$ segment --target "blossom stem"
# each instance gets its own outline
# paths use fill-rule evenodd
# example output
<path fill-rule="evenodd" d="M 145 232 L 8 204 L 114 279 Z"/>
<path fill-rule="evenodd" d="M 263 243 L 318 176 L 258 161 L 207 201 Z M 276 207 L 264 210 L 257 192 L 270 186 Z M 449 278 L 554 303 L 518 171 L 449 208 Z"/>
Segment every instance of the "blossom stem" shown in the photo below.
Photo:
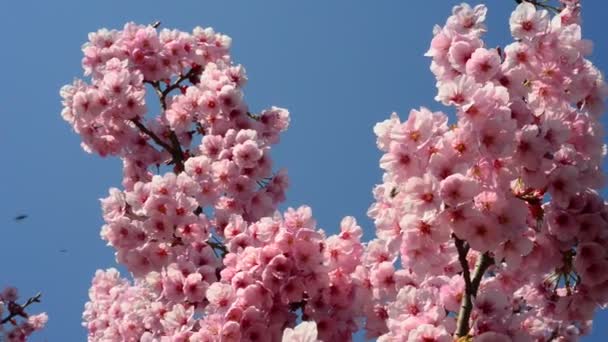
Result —
<path fill-rule="evenodd" d="M 493 260 L 488 253 L 484 253 L 478 260 L 472 275 L 471 275 L 466 257 L 470 248 L 466 245 L 464 241 L 455 237 L 455 243 L 458 251 L 459 261 L 463 270 L 463 276 L 465 283 L 465 293 L 462 298 L 461 305 L 457 320 L 456 337 L 464 337 L 468 335 L 470 329 L 469 322 L 473 307 L 472 299 L 476 296 L 482 279 L 485 272 L 493 262 Z"/>

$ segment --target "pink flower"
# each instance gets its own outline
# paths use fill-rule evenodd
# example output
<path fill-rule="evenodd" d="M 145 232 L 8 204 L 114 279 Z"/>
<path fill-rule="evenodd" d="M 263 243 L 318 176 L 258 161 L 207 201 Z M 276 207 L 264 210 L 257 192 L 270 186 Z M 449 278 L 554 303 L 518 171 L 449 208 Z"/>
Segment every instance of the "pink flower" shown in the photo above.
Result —
<path fill-rule="evenodd" d="M 512 14 L 509 21 L 511 32 L 514 37 L 522 39 L 531 39 L 545 32 L 549 23 L 548 14 L 547 10 L 536 10 L 535 5 L 524 1 L 518 5 L 516 9 Z"/>
<path fill-rule="evenodd" d="M 462 34 L 471 34 L 478 35 L 486 31 L 484 23 L 486 18 L 487 8 L 483 5 L 478 5 L 472 8 L 466 3 L 461 4 L 453 7 L 452 14 L 448 19 L 446 23 L 446 28 Z"/>
<path fill-rule="evenodd" d="M 522 164 L 525 167 L 529 170 L 536 170 L 540 167 L 542 159 L 549 149 L 548 143 L 540 136 L 539 126 L 533 125 L 525 125 L 518 134 L 518 140 L 516 148 L 516 156 Z"/>
<path fill-rule="evenodd" d="M 227 309 L 231 304 L 234 297 L 233 290 L 230 285 L 218 283 L 212 283 L 208 288 L 206 293 L 206 297 L 210 304 L 213 305 L 219 309 Z"/>
<path fill-rule="evenodd" d="M 372 286 L 379 291 L 381 294 L 386 295 L 386 294 L 394 296 L 397 290 L 395 287 L 396 283 L 395 275 L 394 277 L 395 270 L 391 262 L 382 262 L 373 270 L 370 277 Z"/>
<path fill-rule="evenodd" d="M 294 328 L 286 328 L 283 333 L 282 342 L 317 342 L 317 326 L 315 322 L 308 322 L 304 321 Z"/>
<path fill-rule="evenodd" d="M 436 100 L 441 102 L 445 105 L 454 105 L 458 106 L 467 103 L 479 86 L 473 78 L 465 75 L 457 78 L 452 81 L 443 82 L 438 85 L 439 90 L 438 94 L 435 98 Z"/>
<path fill-rule="evenodd" d="M 471 219 L 463 225 L 456 225 L 454 228 L 454 232 L 459 238 L 464 239 L 469 243 L 472 248 L 480 252 L 484 252 L 495 249 L 503 239 L 502 234 L 495 225 L 484 216 L 479 214 Z"/>
<path fill-rule="evenodd" d="M 45 313 L 40 313 L 42 314 L 32 315 L 28 318 L 28 324 L 35 330 L 42 330 L 48 321 L 48 315 Z"/>
<path fill-rule="evenodd" d="M 444 328 L 440 327 L 436 327 L 430 324 L 421 324 L 409 333 L 408 341 L 415 342 L 426 342 L 430 341 L 441 342 L 449 342 L 453 340 L 449 333 Z"/>
<path fill-rule="evenodd" d="M 449 176 L 440 183 L 439 195 L 446 205 L 457 206 L 471 200 L 481 191 L 478 183 L 472 179 L 460 174 L 454 174 Z"/>
<path fill-rule="evenodd" d="M 417 243 L 421 243 L 425 245 L 439 244 L 444 243 L 449 239 L 449 229 L 442 227 L 434 212 L 427 212 L 422 216 L 409 214 L 402 217 L 399 224 L 404 233 L 404 237 L 410 246 L 414 246 Z"/>
<path fill-rule="evenodd" d="M 232 321 L 227 321 L 222 328 L 221 339 L 222 341 L 231 342 L 237 342 L 241 340 L 241 329 L 240 325 L 236 322 Z"/>
<path fill-rule="evenodd" d="M 183 288 L 183 292 L 188 300 L 191 302 L 201 302 L 205 297 L 205 291 L 208 284 L 202 280 L 202 275 L 198 273 L 192 273 L 187 276 L 184 282 Z"/>
<path fill-rule="evenodd" d="M 513 143 L 515 131 L 515 122 L 512 120 L 505 121 L 499 120 L 487 120 L 480 129 L 478 138 L 480 147 L 480 152 L 485 155 L 488 155 L 494 158 L 504 157 L 506 155 L 511 154 L 513 147 Z"/>
<path fill-rule="evenodd" d="M 248 140 L 243 143 L 236 145 L 233 149 L 234 160 L 236 164 L 240 167 L 245 168 L 249 168 L 255 166 L 257 162 L 262 156 L 263 152 L 253 140 Z"/>
<path fill-rule="evenodd" d="M 515 238 L 507 240 L 500 245 L 494 252 L 496 258 L 500 259 L 504 258 L 508 266 L 516 268 L 520 266 L 524 256 L 526 256 L 532 251 L 533 247 L 533 240 L 532 242 L 528 236 L 522 236 L 524 237 Z"/>
<path fill-rule="evenodd" d="M 403 144 L 394 141 L 390 143 L 389 152 L 384 155 L 383 156 L 380 161 L 380 165 L 382 168 L 395 174 L 397 180 L 404 180 L 410 177 L 421 175 L 422 159 L 421 161 L 417 154 L 409 145 Z"/>
<path fill-rule="evenodd" d="M 440 299 L 442 304 L 447 310 L 455 312 L 459 310 L 461 303 L 462 297 L 464 294 L 464 279 L 459 276 L 453 276 L 449 281 L 449 282 L 441 286 L 440 291 Z"/>
<path fill-rule="evenodd" d="M 397 113 L 393 112 L 390 119 L 384 121 L 376 124 L 373 130 L 377 137 L 377 145 L 379 149 L 386 152 L 392 139 L 391 134 L 393 128 L 400 123 L 399 116 L 398 118 Z"/>
<path fill-rule="evenodd" d="M 606 254 L 605 250 L 601 245 L 594 243 L 584 243 L 579 246 L 577 255 L 574 263 L 578 274 L 581 276 L 583 283 L 588 284 L 592 286 L 600 284 L 608 280 L 608 275 L 603 271 L 608 265 L 608 260 L 606 260 Z"/>
<path fill-rule="evenodd" d="M 470 60 L 473 53 L 476 49 L 481 48 L 483 42 L 478 39 L 464 39 L 462 40 L 455 41 L 449 46 L 448 55 L 448 59 L 452 68 L 456 70 L 461 73 L 465 73 L 466 69 L 466 63 Z"/>
<path fill-rule="evenodd" d="M 361 227 L 357 223 L 356 219 L 351 216 L 347 216 L 342 219 L 340 226 L 340 233 L 339 235 L 340 239 L 349 241 L 354 243 L 358 242 L 363 234 Z"/>
<path fill-rule="evenodd" d="M 126 202 L 124 194 L 119 189 L 115 188 L 111 188 L 108 193 L 110 193 L 108 197 L 99 201 L 101 201 L 104 217 L 108 220 L 112 220 L 124 215 L 125 211 Z"/>
<path fill-rule="evenodd" d="M 563 207 L 567 207 L 571 199 L 578 191 L 579 187 L 577 177 L 578 176 L 576 168 L 572 166 L 562 166 L 555 169 L 549 176 L 549 191 L 552 197 L 552 201 L 558 205 Z"/>
<path fill-rule="evenodd" d="M 279 254 L 273 258 L 267 265 L 268 269 L 276 278 L 281 279 L 288 277 L 292 270 L 292 263 L 290 259 L 281 254 Z"/>
<path fill-rule="evenodd" d="M 489 50 L 482 48 L 477 48 L 472 54 L 470 59 L 466 63 L 466 73 L 475 78 L 479 82 L 484 82 L 490 80 L 498 72 L 501 62 L 499 55 L 495 50 Z"/>
<path fill-rule="evenodd" d="M 475 337 L 476 341 L 483 342 L 512 342 L 512 339 L 506 335 L 502 334 L 503 333 L 491 332 L 485 332 Z"/>
<path fill-rule="evenodd" d="M 209 157 L 203 156 L 189 158 L 184 165 L 186 173 L 196 181 L 203 181 L 209 179 L 211 176 L 212 171 L 211 168 L 211 161 Z"/>
<path fill-rule="evenodd" d="M 442 131 L 447 130 L 447 118 L 443 113 L 439 112 L 434 113 L 430 111 L 425 107 L 421 107 L 419 111 L 415 110 L 411 111 L 407 121 L 401 124 L 393 124 L 391 131 L 390 138 L 412 147 L 413 148 L 419 148 L 425 145 L 432 135 L 436 134 L 437 131 Z"/>
<path fill-rule="evenodd" d="M 489 288 L 481 288 L 475 300 L 475 309 L 484 319 L 493 318 L 499 318 L 506 314 L 509 308 L 509 297 L 499 288 L 495 288 L 490 286 Z"/>
<path fill-rule="evenodd" d="M 406 197 L 404 205 L 405 212 L 418 213 L 423 213 L 426 211 L 435 211 L 439 209 L 440 201 L 438 193 L 439 187 L 439 183 L 436 178 L 426 173 L 423 178 L 413 177 L 406 181 L 403 191 Z"/>
<path fill-rule="evenodd" d="M 465 151 L 462 146 L 457 146 L 458 150 L 453 148 L 444 148 L 437 152 L 432 154 L 429 160 L 429 167 L 431 174 L 441 181 L 453 174 L 466 172 L 467 165 L 460 159 L 459 150 Z"/>
<path fill-rule="evenodd" d="M 191 330 L 195 322 L 193 318 L 194 311 L 192 307 L 186 309 L 182 304 L 177 304 L 169 311 L 162 317 L 161 322 L 168 334 L 175 334 Z"/>
<path fill-rule="evenodd" d="M 13 302 L 17 301 L 18 297 L 18 291 L 16 287 L 12 287 L 8 286 L 10 287 L 5 287 L 1 293 L 0 294 L 0 298 L 5 301 L 9 302 Z"/>
<path fill-rule="evenodd" d="M 501 122 L 510 120 L 508 113 L 507 106 L 509 102 L 509 94 L 506 88 L 489 83 L 485 83 L 484 86 L 476 90 L 470 98 L 469 101 L 462 106 L 459 113 L 471 123 L 476 131 L 483 126 L 488 119 L 493 119 Z"/>
<path fill-rule="evenodd" d="M 301 301 L 306 289 L 301 281 L 298 277 L 292 277 L 286 281 L 280 289 L 281 293 L 281 296 L 283 303 L 293 303 Z"/>
<path fill-rule="evenodd" d="M 294 231 L 298 230 L 302 228 L 315 228 L 316 223 L 312 216 L 312 211 L 310 207 L 306 206 L 302 206 L 297 209 L 288 208 L 284 215 L 285 226 L 290 229 L 288 230 Z"/>
<path fill-rule="evenodd" d="M 572 239 L 577 235 L 579 227 L 575 219 L 571 214 L 552 205 L 546 207 L 545 211 L 546 219 L 546 224 L 549 232 L 556 237 L 559 241 L 568 241 Z"/>

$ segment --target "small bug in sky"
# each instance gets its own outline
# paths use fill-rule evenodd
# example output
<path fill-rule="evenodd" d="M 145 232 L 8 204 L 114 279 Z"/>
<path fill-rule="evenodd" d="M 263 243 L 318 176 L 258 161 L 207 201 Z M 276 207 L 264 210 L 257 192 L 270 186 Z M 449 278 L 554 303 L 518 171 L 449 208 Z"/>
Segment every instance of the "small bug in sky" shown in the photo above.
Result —
<path fill-rule="evenodd" d="M 27 218 L 29 216 L 25 214 L 21 214 L 17 216 L 13 219 L 16 221 L 21 221 Z"/>

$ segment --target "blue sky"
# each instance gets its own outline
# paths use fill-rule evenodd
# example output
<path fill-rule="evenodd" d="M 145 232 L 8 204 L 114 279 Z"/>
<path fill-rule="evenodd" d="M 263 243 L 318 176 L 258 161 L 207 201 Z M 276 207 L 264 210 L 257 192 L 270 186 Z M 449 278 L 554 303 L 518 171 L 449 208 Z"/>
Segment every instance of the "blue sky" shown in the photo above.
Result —
<path fill-rule="evenodd" d="M 273 153 L 276 167 L 288 167 L 291 180 L 286 206 L 311 205 L 320 227 L 333 232 L 344 215 L 354 215 L 364 227 L 367 240 L 373 235 L 373 226 L 365 214 L 372 201 L 371 189 L 381 178 L 372 126 L 396 111 L 403 115 L 422 105 L 435 110 L 443 108 L 433 100 L 436 93 L 428 59 L 422 56 L 429 46 L 434 24 L 443 24 L 453 5 L 462 2 L 447 0 L 320 1 L 271 0 L 259 1 L 162 1 L 43 1 L 24 0 L 3 2 L 0 17 L 4 45 L 1 52 L 0 114 L 5 121 L 0 127 L 0 144 L 3 156 L 0 222 L 3 266 L 0 275 L 0 285 L 11 284 L 19 287 L 24 298 L 38 291 L 43 291 L 43 303 L 34 307 L 51 315 L 47 329 L 33 337 L 33 341 L 80 341 L 86 339 L 86 331 L 80 326 L 82 310 L 95 269 L 115 266 L 113 251 L 98 237 L 102 221 L 98 198 L 106 196 L 109 187 L 120 185 L 121 167 L 119 161 L 86 154 L 79 146 L 79 138 L 61 118 L 60 87 L 82 74 L 80 47 L 88 33 L 102 27 L 121 28 L 127 20 L 144 24 L 161 20 L 164 26 L 188 31 L 195 26 L 210 26 L 233 37 L 233 59 L 247 68 L 249 79 L 245 92 L 250 108 L 256 111 L 274 105 L 288 108 L 292 115 L 291 127 Z M 603 70 L 608 70 L 608 42 L 605 38 L 605 18 L 608 2 L 584 0 L 584 35 L 595 42 L 594 62 Z M 487 0 L 489 7 L 487 44 L 492 47 L 509 42 L 508 17 L 515 4 L 508 0 Z M 599 314 L 594 333 L 587 341 L 605 341 L 608 334 L 608 314 Z M 18 223 L 11 219 L 21 213 L 29 214 L 30 218 Z"/>

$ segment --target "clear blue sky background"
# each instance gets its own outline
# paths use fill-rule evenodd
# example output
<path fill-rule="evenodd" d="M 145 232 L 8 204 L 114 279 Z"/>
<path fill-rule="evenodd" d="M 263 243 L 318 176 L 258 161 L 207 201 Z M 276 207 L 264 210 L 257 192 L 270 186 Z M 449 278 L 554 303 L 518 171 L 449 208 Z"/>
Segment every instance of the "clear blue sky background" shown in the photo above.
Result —
<path fill-rule="evenodd" d="M 288 193 L 287 206 L 311 205 L 320 226 L 333 233 L 344 215 L 354 215 L 364 227 L 367 240 L 373 235 L 373 226 L 365 214 L 372 201 L 371 189 L 381 178 L 372 126 L 395 110 L 404 115 L 422 105 L 438 110 L 442 107 L 433 101 L 436 91 L 428 60 L 422 55 L 428 48 L 434 24 L 443 24 L 456 1 L 435 0 L 415 1 L 392 0 L 374 1 L 292 1 L 278 0 L 252 1 L 57 1 L 3 1 L 0 16 L 2 39 L 0 95 L 0 144 L 2 148 L 0 224 L 0 247 L 3 263 L 0 273 L 0 283 L 18 286 L 24 297 L 43 291 L 43 302 L 33 310 L 49 312 L 50 320 L 47 329 L 35 335 L 33 341 L 85 341 L 86 332 L 80 325 L 82 311 L 91 279 L 96 269 L 115 266 L 113 251 L 98 237 L 102 223 L 98 198 L 106 196 L 109 187 L 120 185 L 121 168 L 119 161 L 86 154 L 79 146 L 79 138 L 60 117 L 59 88 L 82 74 L 80 47 L 90 32 L 102 27 L 121 28 L 127 20 L 144 24 L 161 20 L 164 26 L 188 31 L 196 25 L 210 26 L 233 37 L 234 60 L 245 65 L 250 81 L 244 92 L 251 108 L 256 111 L 271 105 L 287 107 L 292 113 L 292 125 L 273 154 L 276 167 L 288 167 L 292 185 Z M 584 35 L 595 42 L 594 62 L 604 71 L 608 70 L 608 45 L 605 22 L 608 1 L 584 0 Z M 489 10 L 487 44 L 492 47 L 509 41 L 508 17 L 515 5 L 513 0 L 487 0 Z M 587 341 L 606 341 L 608 337 L 608 314 L 599 314 L 594 333 Z M 16 224 L 11 218 L 20 213 L 30 214 L 29 218 Z"/>

